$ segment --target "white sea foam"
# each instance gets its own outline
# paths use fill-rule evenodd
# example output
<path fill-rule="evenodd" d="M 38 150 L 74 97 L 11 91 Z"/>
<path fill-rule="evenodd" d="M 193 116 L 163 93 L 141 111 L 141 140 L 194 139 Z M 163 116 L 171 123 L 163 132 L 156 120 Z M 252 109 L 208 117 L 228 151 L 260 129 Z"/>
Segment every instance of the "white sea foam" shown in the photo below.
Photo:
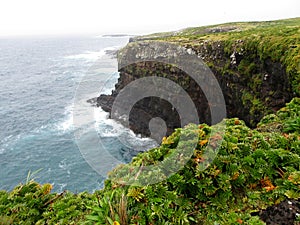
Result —
<path fill-rule="evenodd" d="M 11 138 L 12 138 L 12 135 L 10 135 L 6 137 L 1 140 L 0 143 L 1 148 L 0 149 L 0 154 L 4 153 L 5 149 L 7 148 Z"/>
<path fill-rule="evenodd" d="M 62 120 L 64 121 L 58 123 L 55 127 L 60 131 L 66 132 L 67 131 L 73 129 L 73 110 L 74 106 L 73 104 L 68 106 L 65 109 L 64 115 L 65 119 L 66 120 Z"/>
<path fill-rule="evenodd" d="M 60 167 L 61 169 L 66 171 L 69 176 L 71 173 L 69 169 L 69 165 L 67 163 L 65 159 L 61 161 L 60 161 L 59 165 L 59 169 Z"/>
<path fill-rule="evenodd" d="M 64 190 L 65 192 L 65 188 L 67 185 L 67 183 L 59 183 L 55 184 L 54 182 L 53 186 L 56 185 L 54 186 L 58 186 L 58 190 L 60 191 L 57 191 L 62 193 Z"/>
<path fill-rule="evenodd" d="M 95 125 L 97 125 L 102 121 L 108 119 L 109 115 L 108 113 L 104 111 L 99 107 L 94 107 L 94 119 L 97 124 Z"/>
<path fill-rule="evenodd" d="M 66 56 L 63 58 L 77 60 L 96 61 L 98 59 L 99 59 L 105 55 L 106 53 L 106 51 L 115 50 L 121 47 L 119 46 L 115 46 L 113 47 L 108 47 L 103 49 L 99 51 L 87 51 L 83 53 L 79 54 L 72 55 L 68 56 Z"/>
<path fill-rule="evenodd" d="M 95 51 L 97 52 L 90 51 L 86 51 L 85 53 L 73 55 L 67 56 L 64 58 L 71 59 L 82 59 L 90 61 L 94 61 L 97 60 L 97 59 L 105 54 L 106 53 L 102 50 L 103 51 Z"/>
<path fill-rule="evenodd" d="M 21 136 L 20 134 L 19 134 L 15 136 L 11 135 L 8 136 L 3 138 L 0 142 L 0 154 L 3 154 L 6 150 L 10 148 L 10 146 L 11 146 L 19 140 Z"/>
<path fill-rule="evenodd" d="M 66 169 L 66 165 L 65 162 L 61 161 L 59 164 L 59 168 L 62 169 Z"/>
<path fill-rule="evenodd" d="M 72 129 L 73 125 L 73 117 L 71 113 L 69 116 L 68 114 L 68 118 L 62 123 L 61 122 L 61 127 L 63 131 L 66 131 Z"/>
<path fill-rule="evenodd" d="M 108 138 L 110 137 L 114 138 L 118 138 L 121 143 L 130 148 L 134 148 L 136 150 L 143 150 L 151 148 L 157 146 L 157 144 L 153 139 L 149 138 L 142 138 L 141 135 L 138 135 L 128 128 L 125 127 L 120 123 L 114 120 L 108 118 L 108 113 L 104 112 L 101 108 L 95 108 L 94 111 L 95 128 L 101 138 Z"/>
<path fill-rule="evenodd" d="M 95 107 L 94 110 L 94 114 L 95 128 L 101 137 L 116 137 L 122 134 L 126 128 L 125 128 L 119 123 L 111 119 L 109 119 L 109 115 L 108 113 L 103 111 L 100 107 Z"/>

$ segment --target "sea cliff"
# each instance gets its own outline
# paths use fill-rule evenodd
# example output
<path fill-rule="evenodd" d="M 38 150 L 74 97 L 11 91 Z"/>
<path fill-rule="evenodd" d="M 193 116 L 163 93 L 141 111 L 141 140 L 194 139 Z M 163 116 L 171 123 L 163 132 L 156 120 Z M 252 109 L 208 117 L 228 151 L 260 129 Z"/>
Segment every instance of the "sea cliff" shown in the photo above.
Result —
<path fill-rule="evenodd" d="M 139 48 L 139 54 L 130 54 L 134 61 L 144 58 L 144 61 L 125 66 L 119 65 L 120 77 L 111 95 L 100 95 L 96 103 L 106 111 L 110 112 L 115 99 L 122 89 L 131 82 L 144 77 L 155 76 L 167 78 L 179 84 L 189 95 L 196 106 L 200 122 L 211 124 L 210 112 L 208 107 L 209 103 L 199 85 L 182 70 L 174 66 L 146 60 L 150 53 L 144 50 L 146 45 L 155 42 L 159 45 L 163 42 L 179 45 L 196 54 L 211 70 L 218 81 L 223 93 L 226 104 L 227 117 L 237 117 L 245 121 L 248 126 L 255 127 L 263 116 L 275 112 L 282 107 L 294 97 L 300 96 L 299 53 L 299 19 L 286 20 L 269 22 L 235 23 L 223 24 L 215 26 L 185 29 L 177 32 L 162 33 L 139 37 L 131 38 L 130 43 L 120 52 L 131 52 Z M 154 97 L 150 97 L 139 101 L 133 108 L 129 120 L 129 126 L 134 132 L 149 136 L 150 132 L 148 126 L 150 119 L 158 115 L 166 121 L 168 129 L 167 135 L 171 134 L 175 127 L 180 127 L 180 121 L 178 113 L 172 109 L 172 104 L 164 100 Z M 123 59 L 125 54 L 119 54 L 119 64 Z M 167 53 L 164 57 L 168 57 Z"/>

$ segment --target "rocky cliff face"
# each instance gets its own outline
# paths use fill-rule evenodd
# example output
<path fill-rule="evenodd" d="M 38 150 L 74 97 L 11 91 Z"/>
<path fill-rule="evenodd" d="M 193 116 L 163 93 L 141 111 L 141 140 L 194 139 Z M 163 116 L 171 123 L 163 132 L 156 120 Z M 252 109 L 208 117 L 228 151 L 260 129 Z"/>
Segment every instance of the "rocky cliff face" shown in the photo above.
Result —
<path fill-rule="evenodd" d="M 101 95 L 97 100 L 98 106 L 101 106 L 105 111 L 110 112 L 115 99 L 122 89 L 131 82 L 140 78 L 148 76 L 155 76 L 164 77 L 178 83 L 189 95 L 197 107 L 198 114 L 201 122 L 210 122 L 210 114 L 207 100 L 200 87 L 186 74 L 178 68 L 156 62 L 147 62 L 133 64 L 120 70 L 120 77 L 118 82 L 116 85 L 114 90 L 111 95 Z M 153 96 L 152 97 L 148 97 L 136 102 L 130 113 L 129 120 L 129 126 L 135 133 L 139 133 L 146 136 L 150 136 L 151 132 L 149 129 L 149 123 L 152 118 L 159 117 L 165 121 L 167 128 L 167 135 L 171 134 L 176 127 L 181 127 L 179 114 L 173 107 L 171 103 L 164 99 Z"/>
<path fill-rule="evenodd" d="M 283 107 L 285 103 L 290 101 L 293 96 L 291 83 L 285 67 L 282 63 L 267 58 L 262 60 L 255 53 L 255 51 L 245 51 L 243 48 L 243 40 L 237 40 L 232 47 L 230 52 L 225 51 L 224 42 L 219 42 L 205 43 L 193 49 L 206 61 L 218 80 L 223 92 L 226 103 L 228 117 L 238 117 L 246 122 L 250 127 L 254 127 L 260 120 L 266 114 L 277 111 L 279 108 Z"/>
<path fill-rule="evenodd" d="M 297 94 L 294 86 L 295 82 L 295 75 L 300 71 L 290 70 L 287 69 L 287 64 L 280 60 L 278 60 L 270 54 L 264 54 L 263 57 L 258 43 L 248 38 L 232 38 L 229 40 L 222 38 L 207 39 L 199 38 L 180 38 L 172 36 L 171 38 L 162 38 L 163 40 L 178 44 L 184 47 L 188 53 L 193 52 L 207 64 L 215 76 L 222 90 L 226 105 L 227 117 L 237 117 L 245 121 L 250 127 L 254 127 L 264 115 L 276 111 L 292 99 Z M 139 59 L 139 62 L 125 66 L 121 65 L 124 58 L 124 52 L 119 56 L 120 70 L 120 77 L 111 95 L 102 95 L 97 98 L 97 105 L 101 107 L 107 112 L 111 112 L 114 101 L 122 89 L 132 82 L 141 78 L 154 76 L 159 77 L 163 77 L 175 82 L 186 91 L 194 103 L 196 107 L 200 123 L 204 123 L 211 124 L 211 114 L 209 107 L 211 103 L 206 99 L 205 91 L 190 76 L 180 69 L 175 66 L 153 61 L 147 61 L 147 56 L 148 52 L 143 51 L 138 54 L 130 54 L 131 60 Z M 159 117 L 163 119 L 166 123 L 167 135 L 171 133 L 176 127 L 180 127 L 180 116 L 169 101 L 153 96 L 137 101 L 129 114 L 129 127 L 136 133 L 148 136 L 152 134 L 149 128 L 149 123 L 152 118 Z M 148 42 L 136 38 L 126 48 L 142 49 Z M 157 58 L 162 57 L 169 58 L 167 52 L 166 55 L 152 56 Z M 280 48 L 288 49 L 292 48 L 289 44 Z M 278 43 L 283 46 L 286 43 Z"/>

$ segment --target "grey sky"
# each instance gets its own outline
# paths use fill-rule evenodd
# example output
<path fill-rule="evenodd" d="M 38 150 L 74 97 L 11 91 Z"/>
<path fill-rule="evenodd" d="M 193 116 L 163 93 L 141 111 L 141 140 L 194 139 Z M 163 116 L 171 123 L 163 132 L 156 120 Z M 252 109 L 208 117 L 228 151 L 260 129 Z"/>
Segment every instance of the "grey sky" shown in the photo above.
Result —
<path fill-rule="evenodd" d="M 223 1 L 211 0 L 207 1 L 195 0 L 174 1 L 164 0 L 153 0 L 149 1 L 137 0 L 44 0 L 0 0 L 0 36 L 15 35 L 46 35 L 84 33 L 104 34 L 105 33 L 132 33 L 134 34 L 173 30 L 177 30 L 186 27 L 238 21 L 271 20 L 285 18 L 300 17 L 300 0 L 231 0 Z"/>

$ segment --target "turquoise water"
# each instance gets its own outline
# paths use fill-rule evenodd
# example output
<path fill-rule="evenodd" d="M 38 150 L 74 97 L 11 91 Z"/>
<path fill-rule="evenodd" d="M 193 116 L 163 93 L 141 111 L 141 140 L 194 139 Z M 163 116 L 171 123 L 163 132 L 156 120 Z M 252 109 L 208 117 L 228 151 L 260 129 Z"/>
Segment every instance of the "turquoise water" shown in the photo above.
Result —
<path fill-rule="evenodd" d="M 70 190 L 74 192 L 87 191 L 91 192 L 102 187 L 105 178 L 94 171 L 83 158 L 74 138 L 75 129 L 73 125 L 73 103 L 77 88 L 81 81 L 91 70 L 96 63 L 98 68 L 97 72 L 93 72 L 96 77 L 98 73 L 103 77 L 107 75 L 108 79 L 103 87 L 99 87 L 98 93 L 90 93 L 87 86 L 87 96 L 91 97 L 111 91 L 117 81 L 118 75 L 117 71 L 106 71 L 106 61 L 101 62 L 101 58 L 105 56 L 105 50 L 120 48 L 128 42 L 128 37 L 68 37 L 66 38 L 38 38 L 0 39 L 0 123 L 1 127 L 0 136 L 0 189 L 10 190 L 19 183 L 25 182 L 28 173 L 42 169 L 34 178 L 39 182 L 53 183 L 54 191 Z M 101 141 L 113 156 L 124 162 L 128 162 L 133 155 L 127 151 L 129 146 L 124 146 L 117 137 L 121 135 L 131 139 L 144 150 L 156 144 L 152 140 L 139 138 L 116 122 L 108 119 L 108 115 L 100 109 L 95 109 L 95 121 L 93 125 L 99 134 Z M 87 103 L 83 107 L 93 107 Z"/>

